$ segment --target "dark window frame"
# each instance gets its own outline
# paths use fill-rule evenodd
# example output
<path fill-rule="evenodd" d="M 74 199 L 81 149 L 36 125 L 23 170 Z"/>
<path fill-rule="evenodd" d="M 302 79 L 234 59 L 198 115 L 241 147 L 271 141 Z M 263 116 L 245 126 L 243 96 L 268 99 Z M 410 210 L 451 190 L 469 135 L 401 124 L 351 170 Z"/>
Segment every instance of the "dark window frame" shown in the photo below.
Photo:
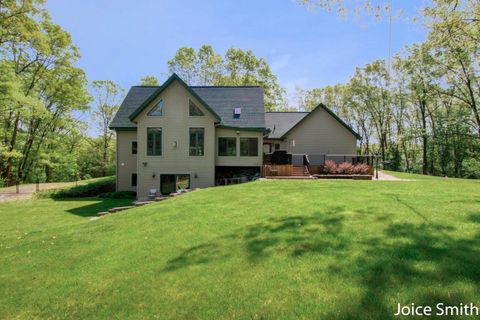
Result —
<path fill-rule="evenodd" d="M 136 187 L 137 185 L 138 178 L 137 173 L 132 173 L 131 176 L 131 185 L 132 187 Z"/>
<path fill-rule="evenodd" d="M 163 115 L 164 108 L 165 104 L 163 99 L 162 99 L 156 103 L 150 110 L 149 112 L 148 110 L 147 116 L 154 117 L 162 117 Z M 153 112 L 157 111 L 156 109 L 161 103 L 160 115 L 156 115 L 152 114 Z"/>
<path fill-rule="evenodd" d="M 257 137 L 240 137 L 239 141 L 240 149 L 240 156 L 243 157 L 258 157 L 259 152 L 259 138 Z M 248 141 L 247 149 L 247 153 L 244 153 L 244 147 L 242 147 L 242 142 L 246 142 L 244 141 Z M 254 150 L 250 149 L 254 146 Z M 255 140 L 253 144 L 252 141 Z"/>
<path fill-rule="evenodd" d="M 194 117 L 198 117 L 205 116 L 204 112 L 191 100 L 189 100 L 189 116 Z M 191 113 L 195 111 L 195 108 L 198 111 L 200 112 L 196 114 Z"/>
<path fill-rule="evenodd" d="M 138 145 L 137 141 L 132 141 L 131 144 L 131 153 L 135 155 L 138 153 Z"/>
<path fill-rule="evenodd" d="M 235 157 L 237 156 L 237 140 L 239 140 L 235 137 L 218 137 L 218 149 L 217 147 L 218 152 L 218 156 Z M 221 149 L 220 151 L 221 145 L 222 144 L 220 141 L 221 139 L 230 140 L 230 143 L 233 139 L 235 142 L 235 150 L 234 154 L 228 154 L 228 153 L 229 148 L 227 140 L 225 143 L 225 153 L 221 153 Z"/>
<path fill-rule="evenodd" d="M 147 156 L 160 156 L 162 155 L 163 143 L 163 129 L 160 127 L 147 127 L 147 149 L 146 147 Z M 157 134 L 159 129 L 160 134 L 160 138 L 159 145 L 160 143 L 159 153 L 155 152 L 157 151 L 156 144 L 157 146 L 157 141 L 156 137 L 158 136 L 154 135 L 154 136 L 152 144 L 152 148 L 150 147 L 149 134 L 149 130 L 157 130 Z"/>
<path fill-rule="evenodd" d="M 191 127 L 193 128 L 189 128 L 189 156 L 204 156 L 205 154 L 205 128 L 199 127 Z M 195 140 L 196 144 L 195 146 L 192 146 L 192 131 L 195 131 L 193 130 L 197 131 Z M 199 146 L 199 136 L 198 132 L 200 131 L 202 132 L 201 137 L 202 137 L 201 142 L 201 146 Z"/>

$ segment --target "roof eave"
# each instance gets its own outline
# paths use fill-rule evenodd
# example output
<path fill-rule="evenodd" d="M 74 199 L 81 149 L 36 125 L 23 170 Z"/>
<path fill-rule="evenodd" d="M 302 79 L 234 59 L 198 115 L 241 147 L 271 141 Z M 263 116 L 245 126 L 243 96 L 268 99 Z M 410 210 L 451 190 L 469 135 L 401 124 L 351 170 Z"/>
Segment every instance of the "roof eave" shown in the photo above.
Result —
<path fill-rule="evenodd" d="M 137 129 L 137 127 L 127 127 L 113 126 L 109 126 L 110 131 L 111 130 L 120 131 L 136 131 Z"/>
<path fill-rule="evenodd" d="M 215 127 L 218 128 L 229 129 L 241 131 L 252 131 L 265 133 L 269 133 L 270 131 L 270 129 L 263 127 L 245 127 L 229 126 L 220 124 Z"/>
<path fill-rule="evenodd" d="M 307 118 L 312 114 L 319 108 L 323 109 L 335 119 L 359 140 L 363 138 L 356 132 L 347 124 L 332 111 L 326 106 L 322 103 L 321 103 L 311 111 L 304 117 L 286 132 L 281 136 L 281 139 L 284 139 L 288 133 L 289 133 Z"/>

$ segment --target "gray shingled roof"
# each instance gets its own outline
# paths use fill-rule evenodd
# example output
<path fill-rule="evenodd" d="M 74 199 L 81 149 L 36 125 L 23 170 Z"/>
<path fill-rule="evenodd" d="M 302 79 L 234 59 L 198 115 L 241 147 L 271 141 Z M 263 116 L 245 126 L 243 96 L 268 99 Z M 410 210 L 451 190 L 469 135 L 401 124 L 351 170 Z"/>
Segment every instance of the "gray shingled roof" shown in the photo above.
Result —
<path fill-rule="evenodd" d="M 277 139 L 281 138 L 285 133 L 289 131 L 292 127 L 310 113 L 306 112 L 266 112 L 265 117 L 266 127 L 271 130 L 268 138 Z"/>
<path fill-rule="evenodd" d="M 262 88 L 257 86 L 224 87 L 206 86 L 204 87 L 196 86 L 189 87 L 202 98 L 208 105 L 212 109 L 221 117 L 222 121 L 221 125 L 242 128 L 265 128 L 264 100 Z M 130 89 L 110 125 L 111 128 L 136 128 L 136 124 L 129 120 L 129 116 L 159 87 L 153 86 L 135 86 Z M 234 118 L 233 111 L 235 107 L 241 107 L 241 114 L 239 118 Z"/>
<path fill-rule="evenodd" d="M 135 86 L 130 88 L 118 111 L 110 124 L 110 128 L 135 128 L 138 126 L 129 120 L 129 116 L 159 87 L 153 86 Z"/>

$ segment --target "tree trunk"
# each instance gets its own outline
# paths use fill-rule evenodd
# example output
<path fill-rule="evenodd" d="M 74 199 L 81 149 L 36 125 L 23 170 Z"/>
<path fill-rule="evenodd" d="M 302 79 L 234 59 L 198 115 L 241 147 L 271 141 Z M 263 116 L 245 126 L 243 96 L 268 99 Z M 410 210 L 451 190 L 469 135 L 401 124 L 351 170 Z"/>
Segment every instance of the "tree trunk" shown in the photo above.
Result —
<path fill-rule="evenodd" d="M 422 168 L 422 172 L 425 176 L 426 175 L 428 170 L 428 152 L 427 154 L 428 148 L 428 138 L 427 131 L 426 110 L 426 101 L 425 99 L 421 99 L 420 104 L 421 117 L 422 125 L 422 139 L 423 151 Z"/>

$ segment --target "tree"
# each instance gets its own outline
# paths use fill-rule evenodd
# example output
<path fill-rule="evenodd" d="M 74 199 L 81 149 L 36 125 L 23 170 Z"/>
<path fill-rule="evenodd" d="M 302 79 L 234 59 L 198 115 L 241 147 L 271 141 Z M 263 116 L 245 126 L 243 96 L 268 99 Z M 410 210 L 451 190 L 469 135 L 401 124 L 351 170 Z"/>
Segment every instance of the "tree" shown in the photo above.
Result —
<path fill-rule="evenodd" d="M 315 9 L 317 8 L 331 12 L 331 11 L 335 11 L 340 17 L 347 17 L 350 12 L 356 17 L 369 16 L 373 16 L 378 20 L 390 12 L 391 8 L 391 1 L 387 0 L 368 0 L 358 1 L 352 6 L 346 3 L 348 1 L 340 0 L 300 0 L 301 4 L 311 9 Z M 399 10 L 398 14 L 402 14 L 403 12 Z"/>
<path fill-rule="evenodd" d="M 0 66 L 3 75 L 8 77 L 0 94 L 0 113 L 2 128 L 0 164 L 0 172 L 1 178 L 11 184 L 15 181 L 25 181 L 39 165 L 38 159 L 44 148 L 54 136 L 59 131 L 72 119 L 72 112 L 76 110 L 84 110 L 88 108 L 89 97 L 86 87 L 86 78 L 82 70 L 74 66 L 79 57 L 78 49 L 73 45 L 69 34 L 53 23 L 42 6 L 43 1 L 8 1 L 0 1 Z"/>
<path fill-rule="evenodd" d="M 437 66 L 445 75 L 444 80 L 457 90 L 441 90 L 443 94 L 451 95 L 463 105 L 470 109 L 474 121 L 473 125 L 476 129 L 478 135 L 480 138 L 480 67 L 478 56 L 480 49 L 480 2 L 471 0 L 435 0 L 432 5 L 424 10 L 425 15 L 429 20 L 427 25 L 431 30 L 427 41 L 432 44 L 433 52 Z"/>
<path fill-rule="evenodd" d="M 196 53 L 194 49 L 186 47 L 182 47 L 176 51 L 175 55 L 172 59 L 167 62 L 170 72 L 178 74 L 185 81 L 190 85 L 198 83 L 196 77 L 198 73 L 196 60 Z"/>
<path fill-rule="evenodd" d="M 140 85 L 143 86 L 160 86 L 159 81 L 155 76 L 151 75 L 147 75 L 143 77 L 142 76 Z"/>
<path fill-rule="evenodd" d="M 428 106 L 432 101 L 436 88 L 434 81 L 439 78 L 439 74 L 435 74 L 433 57 L 430 54 L 430 49 L 429 44 L 425 43 L 420 45 L 414 45 L 407 48 L 409 54 L 405 60 L 398 59 L 394 67 L 398 73 L 404 73 L 407 78 L 406 93 L 412 104 L 419 111 L 421 126 L 422 150 L 422 157 L 423 161 L 422 170 L 423 174 L 427 174 L 428 168 L 428 130 L 427 126 L 428 110 Z"/>
<path fill-rule="evenodd" d="M 259 85 L 263 87 L 265 95 L 265 110 L 272 110 L 281 109 L 286 107 L 286 101 L 284 97 L 285 91 L 277 82 L 277 78 L 272 72 L 268 64 L 265 59 L 256 57 L 252 51 L 246 51 L 236 48 L 231 48 L 226 51 L 224 58 L 220 55 L 215 53 L 210 45 L 202 45 L 197 53 L 193 48 L 180 48 L 172 59 L 168 61 L 169 71 L 176 73 L 190 85 L 233 85 L 238 86 L 255 85 Z"/>
<path fill-rule="evenodd" d="M 357 68 L 355 74 L 350 81 L 351 85 L 350 88 L 353 101 L 362 105 L 364 109 L 369 115 L 376 132 L 376 137 L 380 147 L 380 152 L 383 162 L 386 158 L 388 145 L 388 137 L 391 127 L 391 98 L 389 88 L 390 77 L 387 70 L 385 61 L 381 60 L 377 60 L 370 64 L 368 64 L 363 68 Z"/>
<path fill-rule="evenodd" d="M 108 165 L 111 159 L 111 153 L 110 151 L 112 139 L 114 134 L 112 130 L 109 129 L 109 125 L 118 110 L 120 102 L 123 97 L 124 91 L 120 86 L 109 80 L 97 80 L 92 83 L 94 94 L 95 104 L 95 108 L 93 112 L 93 117 L 100 132 L 100 145 L 102 164 L 102 176 L 106 175 Z"/>

